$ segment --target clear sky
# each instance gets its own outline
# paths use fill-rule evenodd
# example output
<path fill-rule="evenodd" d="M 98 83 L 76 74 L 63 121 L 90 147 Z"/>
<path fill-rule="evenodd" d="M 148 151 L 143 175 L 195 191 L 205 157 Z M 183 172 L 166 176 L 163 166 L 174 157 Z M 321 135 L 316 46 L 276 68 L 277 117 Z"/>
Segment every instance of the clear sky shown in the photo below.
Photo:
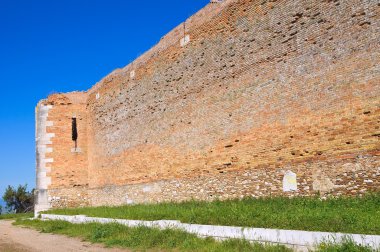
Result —
<path fill-rule="evenodd" d="M 136 0 L 65 0 L 61 1 L 47 0 L 0 0 L 0 141 L 0 197 L 7 185 L 29 184 L 29 188 L 35 187 L 35 174 L 34 109 L 38 101 L 53 92 L 65 92 L 77 90 L 86 90 L 113 70 L 125 66 L 158 42 L 161 37 L 207 4 L 210 0 Z"/>

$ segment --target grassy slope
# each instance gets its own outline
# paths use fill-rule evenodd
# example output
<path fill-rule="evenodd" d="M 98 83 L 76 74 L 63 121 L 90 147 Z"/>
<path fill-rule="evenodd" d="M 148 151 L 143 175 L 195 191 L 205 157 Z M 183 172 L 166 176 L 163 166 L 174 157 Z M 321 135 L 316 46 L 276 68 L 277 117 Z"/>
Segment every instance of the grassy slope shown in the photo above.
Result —
<path fill-rule="evenodd" d="M 34 213 L 23 213 L 21 214 L 4 214 L 0 215 L 0 220 L 6 220 L 22 218 L 32 218 L 34 215 Z"/>
<path fill-rule="evenodd" d="M 248 251 L 273 252 L 288 252 L 293 251 L 284 246 L 254 243 L 236 239 L 219 242 L 211 238 L 199 238 L 194 235 L 178 230 L 161 230 L 143 227 L 131 228 L 116 224 L 99 224 L 95 223 L 87 224 L 73 224 L 61 221 L 44 221 L 36 220 L 18 219 L 14 224 L 33 228 L 46 233 L 62 234 L 72 237 L 78 237 L 94 243 L 102 243 L 109 247 L 118 247 L 127 248 L 139 251 L 195 251 L 203 252 L 231 251 L 242 252 Z M 380 252 L 367 247 L 360 246 L 348 239 L 340 244 L 329 242 L 320 244 L 314 251 L 317 252 Z"/>
<path fill-rule="evenodd" d="M 252 244 L 246 241 L 240 240 L 230 240 L 218 242 L 210 238 L 205 239 L 199 238 L 192 234 L 177 230 L 161 230 L 143 227 L 131 228 L 116 224 L 105 224 L 105 225 L 93 223 L 89 224 L 72 224 L 67 222 L 59 221 L 19 220 L 18 219 L 15 224 L 34 228 L 43 232 L 67 235 L 73 237 L 79 237 L 87 241 L 95 243 L 103 243 L 110 247 L 120 247 L 140 250 L 165 251 L 209 251 L 207 252 L 218 251 L 256 251 L 271 252 L 277 251 L 279 252 L 292 251 L 283 246 L 277 245 L 263 245 L 256 243 Z"/>
<path fill-rule="evenodd" d="M 294 199 L 283 198 L 249 199 L 228 201 L 201 202 L 167 203 L 152 205 L 140 205 L 116 207 L 83 208 L 77 209 L 65 209 L 49 211 L 49 213 L 72 215 L 82 214 L 94 217 L 101 217 L 142 220 L 179 220 L 185 223 L 195 223 L 202 224 L 225 225 L 302 230 L 339 232 L 369 234 L 380 234 L 380 193 L 365 196 L 362 198 L 342 198 L 323 200 L 316 198 L 292 198 Z"/>

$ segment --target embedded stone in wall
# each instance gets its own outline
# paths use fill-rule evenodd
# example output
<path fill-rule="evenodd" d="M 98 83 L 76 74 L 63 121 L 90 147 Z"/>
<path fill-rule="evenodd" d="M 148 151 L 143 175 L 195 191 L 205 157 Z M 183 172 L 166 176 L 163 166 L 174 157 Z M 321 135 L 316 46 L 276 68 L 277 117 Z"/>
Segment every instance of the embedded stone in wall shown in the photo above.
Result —
<path fill-rule="evenodd" d="M 135 76 L 135 71 L 134 70 L 130 72 L 130 78 L 132 78 L 132 80 Z"/>
<path fill-rule="evenodd" d="M 180 43 L 181 47 L 183 47 L 187 45 L 190 41 L 190 35 L 186 35 L 185 37 L 181 39 Z"/>
<path fill-rule="evenodd" d="M 283 181 L 283 191 L 286 192 L 297 191 L 297 175 L 291 171 L 287 171 L 284 176 Z"/>
<path fill-rule="evenodd" d="M 316 191 L 324 193 L 329 192 L 331 192 L 334 188 L 334 184 L 330 179 L 329 177 L 324 174 L 321 170 L 318 170 L 317 172 L 313 174 L 313 190 Z"/>
<path fill-rule="evenodd" d="M 81 153 L 82 152 L 81 148 L 71 148 L 71 153 Z"/>
<path fill-rule="evenodd" d="M 134 204 L 134 201 L 129 199 L 127 199 L 127 204 L 129 205 Z"/>
<path fill-rule="evenodd" d="M 144 186 L 143 188 L 143 192 L 150 192 L 152 190 L 151 186 Z"/>

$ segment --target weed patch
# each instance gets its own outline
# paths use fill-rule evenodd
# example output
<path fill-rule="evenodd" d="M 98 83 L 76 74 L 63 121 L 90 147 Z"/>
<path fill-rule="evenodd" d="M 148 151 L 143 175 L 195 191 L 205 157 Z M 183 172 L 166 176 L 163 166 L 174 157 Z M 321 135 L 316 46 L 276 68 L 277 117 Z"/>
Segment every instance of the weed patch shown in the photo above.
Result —
<path fill-rule="evenodd" d="M 356 244 L 352 239 L 348 238 L 347 238 L 342 242 L 341 243 L 327 242 L 321 243 L 316 250 L 316 252 L 371 252 L 376 251 L 371 248 L 367 246 L 364 246 Z"/>

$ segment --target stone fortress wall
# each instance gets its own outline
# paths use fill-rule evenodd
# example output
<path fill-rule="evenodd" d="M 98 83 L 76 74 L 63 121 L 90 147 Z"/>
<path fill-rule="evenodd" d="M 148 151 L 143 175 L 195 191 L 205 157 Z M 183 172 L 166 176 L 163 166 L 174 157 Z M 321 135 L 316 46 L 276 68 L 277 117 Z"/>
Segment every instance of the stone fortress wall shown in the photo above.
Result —
<path fill-rule="evenodd" d="M 380 3 L 376 0 L 228 0 L 208 5 L 162 38 L 157 45 L 123 69 L 116 70 L 84 93 L 55 94 L 40 102 L 37 107 L 37 138 L 46 142 L 37 141 L 37 183 L 41 208 L 132 204 L 195 199 L 207 200 L 278 195 L 313 195 L 317 193 L 337 195 L 356 195 L 380 188 Z M 73 146 L 71 118 L 76 116 L 78 127 L 78 150 Z M 297 189 L 290 192 L 284 191 L 284 181 Z"/>

